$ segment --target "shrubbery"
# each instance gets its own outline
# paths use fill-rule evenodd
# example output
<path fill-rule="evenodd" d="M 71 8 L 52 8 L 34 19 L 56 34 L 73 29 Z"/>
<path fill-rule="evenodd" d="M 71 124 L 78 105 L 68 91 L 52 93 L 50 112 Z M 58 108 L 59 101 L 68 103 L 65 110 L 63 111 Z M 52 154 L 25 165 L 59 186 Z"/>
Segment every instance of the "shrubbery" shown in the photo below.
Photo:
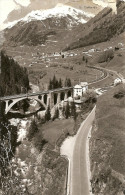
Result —
<path fill-rule="evenodd" d="M 124 85 L 119 85 L 119 87 L 114 94 L 114 96 L 113 97 L 117 99 L 119 99 L 125 96 L 125 90 L 123 86 Z"/>
<path fill-rule="evenodd" d="M 31 141 L 32 141 L 33 145 L 41 152 L 43 147 L 47 142 L 43 137 L 42 133 L 39 131 L 37 124 L 34 119 L 31 123 L 28 134 L 27 135 L 28 140 Z"/>
<path fill-rule="evenodd" d="M 98 62 L 101 63 L 109 61 L 112 59 L 113 59 L 114 55 L 114 53 L 113 49 L 111 49 L 104 51 L 99 57 Z"/>

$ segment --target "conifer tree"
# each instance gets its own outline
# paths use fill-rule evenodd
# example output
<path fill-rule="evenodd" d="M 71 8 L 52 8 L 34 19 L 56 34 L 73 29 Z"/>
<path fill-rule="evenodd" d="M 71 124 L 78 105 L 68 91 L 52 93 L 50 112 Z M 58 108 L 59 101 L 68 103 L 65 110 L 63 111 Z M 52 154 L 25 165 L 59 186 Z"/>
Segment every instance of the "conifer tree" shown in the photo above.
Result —
<path fill-rule="evenodd" d="M 65 118 L 68 119 L 70 115 L 70 108 L 69 103 L 68 101 L 65 109 Z"/>
<path fill-rule="evenodd" d="M 71 82 L 70 78 L 66 78 L 65 83 L 65 87 L 71 87 Z"/>
<path fill-rule="evenodd" d="M 74 100 L 72 103 L 71 101 L 71 114 L 73 117 L 75 122 L 77 117 L 76 108 Z"/>
<path fill-rule="evenodd" d="M 53 89 L 52 80 L 50 78 L 48 89 L 49 90 Z"/>
<path fill-rule="evenodd" d="M 34 136 L 38 131 L 38 128 L 36 123 L 34 119 L 31 123 L 27 137 L 30 142 Z"/>
<path fill-rule="evenodd" d="M 62 88 L 62 81 L 60 77 L 59 82 L 59 88 Z"/>
<path fill-rule="evenodd" d="M 55 110 L 54 116 L 53 119 L 54 120 L 57 118 L 59 118 L 59 111 L 58 106 Z"/>
<path fill-rule="evenodd" d="M 51 119 L 50 106 L 48 106 L 45 114 L 45 121 L 47 121 L 51 120 Z"/>
<path fill-rule="evenodd" d="M 71 81 L 69 77 L 67 81 L 67 86 L 70 87 L 71 87 Z"/>

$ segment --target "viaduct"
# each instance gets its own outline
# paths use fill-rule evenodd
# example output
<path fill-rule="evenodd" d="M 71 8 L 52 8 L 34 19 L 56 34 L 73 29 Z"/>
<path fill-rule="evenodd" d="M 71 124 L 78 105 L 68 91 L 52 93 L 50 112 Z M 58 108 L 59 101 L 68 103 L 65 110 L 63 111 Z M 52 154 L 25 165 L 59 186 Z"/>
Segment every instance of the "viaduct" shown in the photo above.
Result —
<path fill-rule="evenodd" d="M 0 101 L 6 102 L 5 103 L 5 114 L 7 114 L 15 104 L 23 100 L 28 99 L 33 99 L 37 101 L 41 106 L 42 108 L 43 106 L 46 111 L 46 109 L 49 105 L 51 109 L 55 106 L 53 105 L 59 104 L 62 100 L 66 100 L 69 97 L 73 97 L 73 87 L 63 87 L 65 88 L 60 88 L 46 91 L 34 93 L 21 94 L 17 95 L 10 96 L 0 97 Z"/>

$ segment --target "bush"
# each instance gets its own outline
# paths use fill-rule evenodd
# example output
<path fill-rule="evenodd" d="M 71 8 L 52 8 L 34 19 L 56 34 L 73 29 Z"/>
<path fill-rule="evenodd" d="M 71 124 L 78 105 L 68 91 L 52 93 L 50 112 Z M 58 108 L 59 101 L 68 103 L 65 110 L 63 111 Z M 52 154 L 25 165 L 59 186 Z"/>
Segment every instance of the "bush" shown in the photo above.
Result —
<path fill-rule="evenodd" d="M 104 51 L 99 57 L 98 62 L 100 63 L 107 62 L 109 60 L 113 59 L 114 55 L 114 53 L 113 49 L 111 49 Z"/>
<path fill-rule="evenodd" d="M 54 117 L 53 115 L 53 120 L 57 119 L 58 117 L 59 119 L 59 111 L 58 106 L 55 110 Z"/>
<path fill-rule="evenodd" d="M 43 137 L 43 135 L 41 135 L 41 132 L 38 132 L 33 139 L 33 143 L 36 148 L 37 148 L 39 152 L 41 152 L 44 146 L 47 142 Z"/>
<path fill-rule="evenodd" d="M 85 95 L 86 100 L 85 103 L 96 103 L 97 99 L 96 94 L 93 90 L 88 90 Z"/>
<path fill-rule="evenodd" d="M 27 137 L 30 142 L 34 136 L 38 131 L 38 128 L 36 123 L 34 119 L 31 123 Z"/>
<path fill-rule="evenodd" d="M 115 92 L 113 97 L 117 99 L 119 99 L 125 96 L 125 90 L 122 85 L 119 85 L 119 87 L 117 91 Z"/>

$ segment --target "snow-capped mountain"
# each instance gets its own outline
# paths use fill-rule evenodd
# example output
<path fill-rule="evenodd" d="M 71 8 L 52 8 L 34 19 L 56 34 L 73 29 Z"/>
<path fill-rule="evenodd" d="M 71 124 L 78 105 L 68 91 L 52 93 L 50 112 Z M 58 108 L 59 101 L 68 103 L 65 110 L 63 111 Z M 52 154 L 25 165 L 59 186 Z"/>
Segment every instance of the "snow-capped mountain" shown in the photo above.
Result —
<path fill-rule="evenodd" d="M 45 44 L 50 38 L 48 37 L 52 36 L 54 39 L 54 41 L 57 41 L 56 38 L 61 39 L 61 37 L 60 33 L 62 33 L 64 37 L 66 36 L 67 32 L 71 30 L 72 29 L 84 24 L 94 16 L 93 14 L 90 14 L 78 9 L 73 8 L 73 7 L 60 4 L 59 4 L 54 8 L 45 10 L 41 10 L 33 11 L 21 19 L 8 24 L 8 27 L 4 30 L 6 39 L 8 43 L 8 44 L 15 45 L 40 45 Z M 64 30 L 66 32 L 63 34 Z"/>
<path fill-rule="evenodd" d="M 89 18 L 94 17 L 94 15 L 89 13 L 85 13 L 84 11 L 77 9 L 73 8 L 73 7 L 60 4 L 58 4 L 55 8 L 49 9 L 43 11 L 37 10 L 39 11 L 33 11 L 21 20 L 23 21 L 27 21 L 36 20 L 34 19 L 39 20 L 44 20 L 48 18 L 55 17 L 60 17 L 58 18 L 63 17 L 68 16 L 68 15 L 72 17 L 78 21 L 82 23 L 85 23 Z"/>
<path fill-rule="evenodd" d="M 44 10 L 39 10 L 33 11 L 27 15 L 23 18 L 19 20 L 14 21 L 7 24 L 6 23 L 6 27 L 10 28 L 12 27 L 19 22 L 28 23 L 32 21 L 44 21 L 49 18 L 57 18 L 57 24 L 59 21 L 58 19 L 62 18 L 67 17 L 67 26 L 71 27 L 75 25 L 77 25 L 81 23 L 83 24 L 87 22 L 90 18 L 94 17 L 94 14 L 84 12 L 84 11 L 78 9 L 72 8 L 74 7 L 64 5 L 62 4 L 58 4 L 55 8 Z"/>

